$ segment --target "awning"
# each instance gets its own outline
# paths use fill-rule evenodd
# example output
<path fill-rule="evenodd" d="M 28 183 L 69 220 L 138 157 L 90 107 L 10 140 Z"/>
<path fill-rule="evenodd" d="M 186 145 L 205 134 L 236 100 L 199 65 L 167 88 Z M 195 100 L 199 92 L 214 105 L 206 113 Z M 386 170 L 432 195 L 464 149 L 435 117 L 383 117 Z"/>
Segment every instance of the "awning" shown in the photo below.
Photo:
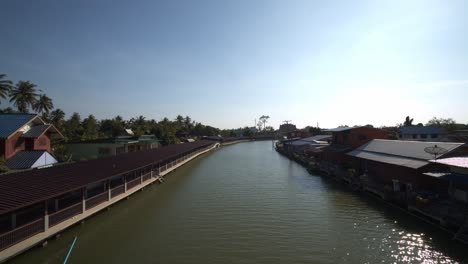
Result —
<path fill-rule="evenodd" d="M 443 173 L 433 172 L 429 172 L 427 173 L 423 173 L 424 175 L 448 181 L 452 181 L 456 183 L 468 184 L 468 175 L 459 174 L 455 173 Z"/>

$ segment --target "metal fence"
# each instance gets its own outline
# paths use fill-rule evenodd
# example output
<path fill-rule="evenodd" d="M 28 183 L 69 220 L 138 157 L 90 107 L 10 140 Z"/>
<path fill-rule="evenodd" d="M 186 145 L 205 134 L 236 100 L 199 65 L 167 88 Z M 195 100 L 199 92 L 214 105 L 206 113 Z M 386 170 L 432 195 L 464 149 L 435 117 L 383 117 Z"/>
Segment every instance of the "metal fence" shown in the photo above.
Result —
<path fill-rule="evenodd" d="M 90 209 L 100 204 L 105 201 L 107 201 L 108 197 L 108 192 L 104 192 L 102 193 L 97 195 L 86 200 L 86 210 Z"/>
<path fill-rule="evenodd" d="M 71 206 L 56 212 L 49 215 L 49 227 L 51 227 L 60 223 L 72 217 L 81 213 L 82 213 L 82 202 L 79 203 Z"/>
<path fill-rule="evenodd" d="M 0 251 L 22 241 L 39 233 L 44 231 L 44 217 L 37 220 L 0 235 Z"/>
<path fill-rule="evenodd" d="M 137 178 L 132 180 L 128 182 L 127 183 L 127 189 L 130 189 L 140 184 L 141 183 L 141 179 L 139 177 Z"/>
<path fill-rule="evenodd" d="M 112 189 L 111 190 L 111 197 L 114 197 L 125 192 L 125 187 L 123 184 L 119 186 Z"/>

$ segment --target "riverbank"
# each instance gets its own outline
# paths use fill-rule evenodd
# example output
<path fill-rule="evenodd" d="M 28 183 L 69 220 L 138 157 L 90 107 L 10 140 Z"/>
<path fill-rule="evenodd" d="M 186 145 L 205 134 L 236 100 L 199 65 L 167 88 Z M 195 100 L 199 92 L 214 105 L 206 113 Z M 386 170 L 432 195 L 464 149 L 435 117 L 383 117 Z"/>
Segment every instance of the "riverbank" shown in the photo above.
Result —
<path fill-rule="evenodd" d="M 246 139 L 242 140 L 238 140 L 226 142 L 222 142 L 221 145 L 221 146 L 225 146 L 241 143 L 245 142 L 249 142 L 253 141 L 249 139 Z"/>
<path fill-rule="evenodd" d="M 332 180 L 338 184 L 348 186 L 354 193 L 372 197 L 382 202 L 387 206 L 396 208 L 408 214 L 445 232 L 456 240 L 468 246 L 468 236 L 466 233 L 467 224 L 463 222 L 453 223 L 448 224 L 445 218 L 439 216 L 433 212 L 427 210 L 424 205 L 415 200 L 415 196 L 410 199 L 407 197 L 397 197 L 389 190 L 382 186 L 370 181 L 364 177 L 358 177 L 354 174 L 352 169 L 347 170 L 332 163 L 321 161 L 296 153 L 289 153 L 282 148 L 280 144 L 276 144 L 275 149 L 278 153 L 296 162 L 306 168 L 309 173 L 315 175 L 321 175 L 326 178 Z"/>

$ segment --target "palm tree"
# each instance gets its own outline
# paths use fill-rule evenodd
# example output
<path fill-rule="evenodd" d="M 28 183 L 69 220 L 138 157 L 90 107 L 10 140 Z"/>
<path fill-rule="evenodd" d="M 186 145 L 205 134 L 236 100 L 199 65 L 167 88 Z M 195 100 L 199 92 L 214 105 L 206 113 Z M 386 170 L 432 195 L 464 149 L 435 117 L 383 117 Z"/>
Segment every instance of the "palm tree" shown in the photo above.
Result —
<path fill-rule="evenodd" d="M 33 107 L 37 100 L 36 85 L 28 81 L 19 81 L 16 86 L 10 92 L 10 102 L 13 102 L 17 108 L 19 112 L 23 113 L 27 113 L 30 106 Z"/>
<path fill-rule="evenodd" d="M 9 80 L 5 80 L 3 79 L 7 76 L 4 74 L 0 74 L 0 98 L 1 98 L 5 99 L 11 90 L 12 88 L 12 82 Z"/>
<path fill-rule="evenodd" d="M 65 121 L 65 113 L 60 109 L 56 109 L 50 113 L 50 117 L 49 118 L 51 122 L 54 126 L 60 130 L 64 129 L 63 128 L 63 125 Z"/>
<path fill-rule="evenodd" d="M 51 110 L 55 107 L 54 106 L 52 101 L 53 100 L 44 94 L 41 94 L 36 102 L 33 106 L 33 109 L 39 113 L 44 113 L 48 114 L 50 110 Z"/>

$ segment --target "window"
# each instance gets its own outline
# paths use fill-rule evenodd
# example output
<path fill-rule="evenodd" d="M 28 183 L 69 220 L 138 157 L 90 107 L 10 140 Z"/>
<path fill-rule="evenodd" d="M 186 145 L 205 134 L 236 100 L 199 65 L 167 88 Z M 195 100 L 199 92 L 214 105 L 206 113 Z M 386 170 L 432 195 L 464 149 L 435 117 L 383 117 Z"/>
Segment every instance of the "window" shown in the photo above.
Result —
<path fill-rule="evenodd" d="M 418 138 L 417 137 L 417 134 L 413 134 L 412 137 L 414 139 Z"/>
<path fill-rule="evenodd" d="M 111 152 L 110 149 L 111 148 L 98 148 L 98 156 L 109 156 Z"/>
<path fill-rule="evenodd" d="M 125 152 L 125 147 L 117 147 L 116 150 L 116 154 L 126 153 Z"/>
<path fill-rule="evenodd" d="M 436 138 L 439 136 L 436 134 L 431 134 L 431 138 L 435 139 Z"/>
<path fill-rule="evenodd" d="M 427 134 L 421 134 L 420 137 L 424 139 L 428 138 L 427 137 Z"/>
<path fill-rule="evenodd" d="M 359 140 L 366 140 L 367 138 L 367 136 L 363 134 L 359 134 L 358 137 Z"/>

